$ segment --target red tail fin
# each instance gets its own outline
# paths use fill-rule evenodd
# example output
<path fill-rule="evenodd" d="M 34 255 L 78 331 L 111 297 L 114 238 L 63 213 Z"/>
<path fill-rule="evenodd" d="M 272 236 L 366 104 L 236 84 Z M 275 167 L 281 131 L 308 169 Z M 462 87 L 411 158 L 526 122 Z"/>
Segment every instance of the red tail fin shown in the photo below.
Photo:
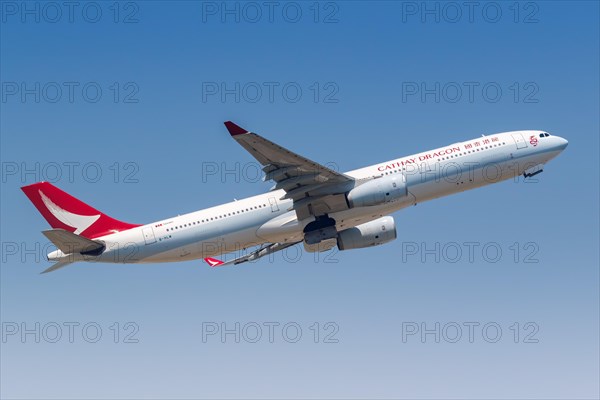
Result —
<path fill-rule="evenodd" d="M 140 226 L 140 225 L 126 223 L 112 218 L 59 189 L 50 183 L 46 182 L 39 182 L 21 188 L 37 209 L 53 228 L 60 228 L 91 239 Z"/>

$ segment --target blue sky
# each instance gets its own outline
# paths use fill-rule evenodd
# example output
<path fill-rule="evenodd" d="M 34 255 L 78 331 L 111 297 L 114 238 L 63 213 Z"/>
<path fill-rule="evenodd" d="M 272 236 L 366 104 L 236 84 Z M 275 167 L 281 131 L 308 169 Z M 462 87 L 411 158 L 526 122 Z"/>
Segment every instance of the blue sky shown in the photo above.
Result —
<path fill-rule="evenodd" d="M 599 10 L 597 2 L 482 2 L 470 10 L 460 3 L 279 2 L 270 9 L 262 3 L 178 2 L 81 3 L 71 10 L 59 3 L 1 2 L 1 226 L 1 397 L 11 398 L 599 398 L 599 366 L 599 206 Z M 395 214 L 399 240 L 377 248 L 315 255 L 292 251 L 235 268 L 212 270 L 200 261 L 159 265 L 79 264 L 46 276 L 44 221 L 18 187 L 45 179 L 114 217 L 142 224 L 266 191 L 271 185 L 255 181 L 255 161 L 230 139 L 221 122 L 230 119 L 316 161 L 348 170 L 486 134 L 519 129 L 543 129 L 569 139 L 568 149 L 547 166 L 536 182 L 510 181 L 418 205 Z"/>

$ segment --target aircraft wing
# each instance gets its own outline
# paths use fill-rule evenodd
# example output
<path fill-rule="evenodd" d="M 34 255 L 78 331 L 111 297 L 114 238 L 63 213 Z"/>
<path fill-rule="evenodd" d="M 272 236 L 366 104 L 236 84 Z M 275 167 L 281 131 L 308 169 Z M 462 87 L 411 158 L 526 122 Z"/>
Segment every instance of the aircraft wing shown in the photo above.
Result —
<path fill-rule="evenodd" d="M 270 141 L 255 133 L 249 132 L 230 121 L 226 121 L 225 125 L 232 137 L 244 148 L 263 166 L 263 170 L 266 174 L 265 180 L 272 180 L 276 182 L 274 189 L 283 189 L 286 193 L 280 200 L 293 199 L 293 205 L 299 220 L 314 216 L 318 216 L 333 212 L 344 210 L 348 208 L 344 193 L 351 189 L 354 185 L 354 179 L 288 150 Z"/>
<path fill-rule="evenodd" d="M 294 245 L 301 242 L 299 241 L 295 242 L 285 243 L 272 243 L 264 246 L 248 254 L 226 262 L 221 261 L 221 260 L 209 257 L 203 260 L 212 267 L 217 267 L 229 265 L 236 265 L 245 262 L 252 261 Z"/>

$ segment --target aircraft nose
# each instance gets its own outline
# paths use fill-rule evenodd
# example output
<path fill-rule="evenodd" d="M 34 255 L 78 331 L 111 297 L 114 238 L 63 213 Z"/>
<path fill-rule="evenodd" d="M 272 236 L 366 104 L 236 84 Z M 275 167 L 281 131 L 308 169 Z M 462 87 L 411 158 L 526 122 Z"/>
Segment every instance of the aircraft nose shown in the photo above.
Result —
<path fill-rule="evenodd" d="M 561 137 L 557 137 L 558 141 L 558 145 L 557 146 L 560 151 L 564 150 L 568 145 L 568 141 L 565 139 Z"/>

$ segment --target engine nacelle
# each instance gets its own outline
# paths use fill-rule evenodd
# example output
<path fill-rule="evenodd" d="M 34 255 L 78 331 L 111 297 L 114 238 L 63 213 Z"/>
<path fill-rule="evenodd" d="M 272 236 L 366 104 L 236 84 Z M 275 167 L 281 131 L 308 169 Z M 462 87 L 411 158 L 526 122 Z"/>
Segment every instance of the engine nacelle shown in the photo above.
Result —
<path fill-rule="evenodd" d="M 390 216 L 386 216 L 376 220 L 353 227 L 342 231 L 338 233 L 337 244 L 339 250 L 345 250 L 368 247 L 374 246 L 386 243 L 396 239 L 397 235 L 394 218 Z"/>
<path fill-rule="evenodd" d="M 393 175 L 373 179 L 365 183 L 354 188 L 348 192 L 347 197 L 348 204 L 352 208 L 356 207 L 375 206 L 399 200 L 408 195 L 407 186 L 403 174 Z"/>

